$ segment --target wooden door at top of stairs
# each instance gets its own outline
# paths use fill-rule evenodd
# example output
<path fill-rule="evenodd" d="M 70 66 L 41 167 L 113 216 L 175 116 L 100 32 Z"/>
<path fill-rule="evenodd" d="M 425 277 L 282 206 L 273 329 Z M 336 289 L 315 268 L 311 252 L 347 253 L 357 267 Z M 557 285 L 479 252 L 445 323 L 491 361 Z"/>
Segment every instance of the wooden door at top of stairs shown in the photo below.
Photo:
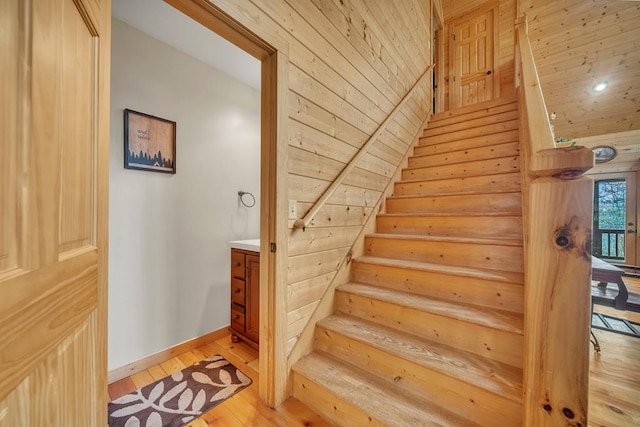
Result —
<path fill-rule="evenodd" d="M 451 22 L 448 27 L 450 31 L 449 50 L 449 72 L 450 98 L 449 103 L 451 109 L 484 102 L 499 97 L 499 79 L 496 78 L 498 69 L 496 58 L 498 51 L 496 44 L 499 40 L 497 30 L 497 15 L 498 7 L 497 3 L 491 3 L 487 6 L 465 15 Z"/>
<path fill-rule="evenodd" d="M 0 426 L 106 426 L 106 277 L 109 95 L 110 17 L 110 0 L 1 0 L 0 5 L 0 67 L 1 71 L 0 146 L 0 372 Z"/>

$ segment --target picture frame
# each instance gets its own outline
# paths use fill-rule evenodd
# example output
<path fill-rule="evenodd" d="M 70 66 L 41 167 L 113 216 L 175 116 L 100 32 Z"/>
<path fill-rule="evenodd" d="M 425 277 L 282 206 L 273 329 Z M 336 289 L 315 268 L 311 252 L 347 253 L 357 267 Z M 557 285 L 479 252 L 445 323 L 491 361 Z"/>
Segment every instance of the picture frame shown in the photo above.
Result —
<path fill-rule="evenodd" d="M 176 122 L 129 109 L 124 109 L 124 168 L 174 174 L 176 173 Z"/>

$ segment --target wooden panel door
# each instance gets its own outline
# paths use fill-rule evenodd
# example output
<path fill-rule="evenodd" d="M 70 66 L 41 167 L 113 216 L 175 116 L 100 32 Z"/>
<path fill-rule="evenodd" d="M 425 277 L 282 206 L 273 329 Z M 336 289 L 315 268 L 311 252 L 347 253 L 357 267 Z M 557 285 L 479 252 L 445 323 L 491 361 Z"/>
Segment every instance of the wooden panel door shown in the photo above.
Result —
<path fill-rule="evenodd" d="M 110 21 L 110 0 L 1 0 L 0 5 L 0 103 L 0 362 L 0 426 L 89 426 L 106 425 L 106 268 L 107 218 Z"/>
<path fill-rule="evenodd" d="M 451 34 L 450 47 L 450 108 L 462 107 L 490 100 L 497 96 L 499 83 L 496 79 L 496 73 L 497 69 L 495 57 L 497 51 L 495 44 L 498 40 L 496 33 L 497 29 L 497 7 L 492 7 L 488 9 L 484 8 L 473 13 L 468 14 L 452 22 L 449 26 Z"/>
<path fill-rule="evenodd" d="M 260 295 L 260 258 L 256 255 L 246 255 L 246 262 L 247 273 L 246 282 L 247 291 L 246 310 L 246 321 L 245 332 L 248 337 L 258 343 L 259 343 Z"/>

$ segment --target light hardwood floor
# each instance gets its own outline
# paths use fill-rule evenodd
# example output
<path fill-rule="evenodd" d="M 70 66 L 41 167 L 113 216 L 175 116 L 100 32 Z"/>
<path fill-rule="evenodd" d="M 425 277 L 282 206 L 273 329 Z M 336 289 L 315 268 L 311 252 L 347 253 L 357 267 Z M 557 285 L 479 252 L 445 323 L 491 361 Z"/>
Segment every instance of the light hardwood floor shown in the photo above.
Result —
<path fill-rule="evenodd" d="M 251 378 L 253 382 L 250 386 L 228 399 L 188 425 L 188 427 L 225 426 L 231 427 L 252 426 L 301 426 L 324 427 L 332 426 L 298 400 L 291 398 L 278 408 L 274 410 L 262 403 L 258 396 L 259 381 L 258 368 L 258 352 L 243 342 L 232 343 L 229 335 L 214 342 L 184 353 L 167 361 L 109 385 L 109 394 L 111 400 L 134 391 L 164 377 L 182 369 L 214 354 L 220 354 Z"/>
<path fill-rule="evenodd" d="M 600 330 L 594 330 L 602 349 L 599 355 L 592 351 L 590 366 L 589 420 L 591 426 L 613 427 L 640 426 L 640 363 L 640 338 L 631 337 Z M 640 323 L 640 313 L 616 310 L 612 308 L 596 305 L 593 311 Z M 624 281 L 630 292 L 640 293 L 640 279 L 624 277 Z"/>
<path fill-rule="evenodd" d="M 212 343 L 184 353 L 165 362 L 111 384 L 109 388 L 110 399 L 114 399 L 135 390 L 211 355 L 220 354 L 254 380 L 252 385 L 219 405 L 189 425 L 190 427 L 225 426 L 332 426 L 295 398 L 291 398 L 278 408 L 274 410 L 263 404 L 258 397 L 258 352 L 242 342 L 236 344 L 231 342 L 230 336 L 226 336 Z M 590 369 L 589 418 L 591 427 L 640 426 L 640 366 L 637 362 L 640 358 L 640 339 L 604 331 L 594 330 L 602 347 L 601 355 L 592 352 Z M 595 311 L 640 322 L 640 313 L 623 312 L 606 307 L 596 306 Z M 630 282 L 624 278 L 632 293 L 640 291 L 640 280 Z"/>

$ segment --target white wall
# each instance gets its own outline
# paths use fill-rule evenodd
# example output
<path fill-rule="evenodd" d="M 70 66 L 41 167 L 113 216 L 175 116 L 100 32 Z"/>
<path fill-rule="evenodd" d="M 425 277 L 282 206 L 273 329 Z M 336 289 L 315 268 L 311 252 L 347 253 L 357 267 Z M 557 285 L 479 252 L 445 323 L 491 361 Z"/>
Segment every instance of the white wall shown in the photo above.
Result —
<path fill-rule="evenodd" d="M 117 19 L 113 19 L 111 93 L 111 107 L 109 299 L 109 370 L 113 369 L 229 324 L 229 257 L 228 240 L 259 238 L 260 96 L 258 91 L 152 38 Z M 176 175 L 123 169 L 123 112 L 126 108 L 177 121 Z M 256 206 L 250 209 L 240 205 L 237 196 L 239 190 L 249 191 L 256 196 Z"/>

